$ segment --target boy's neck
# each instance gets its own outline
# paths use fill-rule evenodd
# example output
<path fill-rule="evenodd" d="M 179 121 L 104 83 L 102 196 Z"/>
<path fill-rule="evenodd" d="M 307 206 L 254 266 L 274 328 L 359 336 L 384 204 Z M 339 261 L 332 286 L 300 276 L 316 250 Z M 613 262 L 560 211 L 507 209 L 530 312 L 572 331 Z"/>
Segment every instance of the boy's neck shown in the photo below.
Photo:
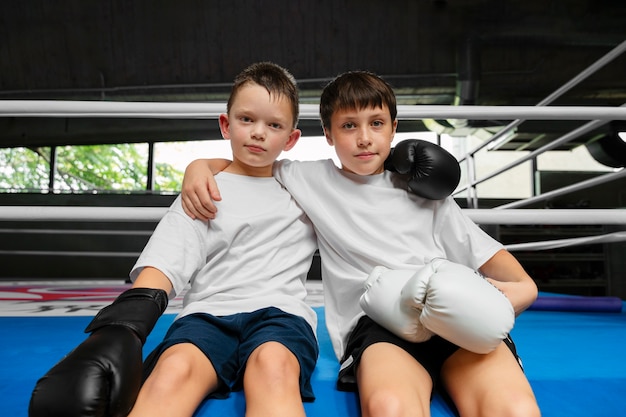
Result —
<path fill-rule="evenodd" d="M 237 161 L 233 161 L 230 165 L 225 168 L 223 172 L 226 172 L 237 175 L 241 175 L 253 177 L 272 177 L 272 165 L 259 167 L 254 167 L 238 163 Z"/>
<path fill-rule="evenodd" d="M 364 174 L 354 172 L 347 168 L 342 165 L 340 166 L 342 167 L 338 167 L 338 169 L 344 172 L 354 175 L 362 176 L 363 177 L 380 175 L 384 174 L 385 171 L 384 166 L 379 167 L 378 169 L 373 172 Z"/>

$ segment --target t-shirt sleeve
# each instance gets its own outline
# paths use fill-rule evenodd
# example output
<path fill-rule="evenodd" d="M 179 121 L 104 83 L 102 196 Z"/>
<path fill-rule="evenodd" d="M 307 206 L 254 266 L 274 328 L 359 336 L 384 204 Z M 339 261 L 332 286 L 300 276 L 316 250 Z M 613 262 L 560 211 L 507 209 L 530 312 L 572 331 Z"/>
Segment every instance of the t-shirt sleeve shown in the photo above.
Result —
<path fill-rule="evenodd" d="M 198 272 L 202 265 L 205 245 L 202 235 L 202 227 L 206 222 L 191 219 L 183 212 L 179 196 L 158 224 L 130 273 L 130 277 L 133 282 L 144 267 L 153 267 L 164 273 L 171 282 L 173 287 L 173 292 L 170 297 L 180 294 L 192 277 Z"/>
<path fill-rule="evenodd" d="M 273 176 L 281 185 L 285 186 L 284 179 L 289 177 L 289 171 L 293 169 L 294 162 L 290 160 L 285 159 L 281 159 L 276 161 L 273 166 Z"/>
<path fill-rule="evenodd" d="M 439 213 L 440 218 L 438 220 L 439 229 L 435 234 L 438 238 L 440 243 L 444 248 L 449 260 L 471 266 L 474 270 L 479 268 L 500 250 L 504 249 L 504 246 L 498 241 L 489 235 L 467 216 L 451 197 L 448 197 Z"/>
<path fill-rule="evenodd" d="M 308 183 L 314 178 L 318 178 L 326 172 L 328 172 L 328 167 L 335 164 L 330 159 L 326 160 L 306 161 L 294 161 L 286 159 L 282 159 L 275 162 L 273 166 L 273 175 L 278 182 L 289 191 L 292 192 Z"/>

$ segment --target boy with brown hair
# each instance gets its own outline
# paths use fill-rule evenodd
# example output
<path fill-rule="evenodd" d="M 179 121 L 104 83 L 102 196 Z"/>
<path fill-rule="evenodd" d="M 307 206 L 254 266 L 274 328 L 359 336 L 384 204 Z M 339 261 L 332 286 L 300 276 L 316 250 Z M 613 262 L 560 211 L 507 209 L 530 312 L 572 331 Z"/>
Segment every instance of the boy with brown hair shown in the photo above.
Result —
<path fill-rule="evenodd" d="M 291 149 L 299 139 L 298 120 L 298 91 L 294 77 L 280 66 L 264 62 L 251 65 L 236 77 L 225 115 L 219 117 L 220 132 L 231 144 L 234 159 L 216 178 L 224 199 L 218 205 L 224 214 L 212 221 L 191 220 L 183 211 L 179 196 L 158 225 L 131 272 L 133 287 L 98 314 L 87 330 L 93 332 L 87 340 L 39 381 L 31 399 L 30 416 L 191 416 L 206 397 L 227 397 L 231 390 L 244 389 L 247 416 L 305 416 L 302 400 L 311 401 L 315 398 L 309 381 L 319 353 L 315 333 L 317 318 L 315 311 L 305 303 L 305 281 L 317 245 L 311 223 L 288 193 L 272 176 L 273 163 L 281 152 Z M 144 365 L 145 381 L 141 387 L 141 346 L 170 299 L 186 289 L 183 307 L 161 343 L 147 358 Z"/>

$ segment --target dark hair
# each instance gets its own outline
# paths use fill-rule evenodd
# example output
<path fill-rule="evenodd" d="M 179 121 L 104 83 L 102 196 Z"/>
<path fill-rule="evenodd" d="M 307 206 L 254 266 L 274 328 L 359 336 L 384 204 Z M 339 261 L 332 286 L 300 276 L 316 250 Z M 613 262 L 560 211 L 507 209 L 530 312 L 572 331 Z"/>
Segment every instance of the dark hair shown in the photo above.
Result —
<path fill-rule="evenodd" d="M 299 115 L 299 93 L 296 81 L 292 74 L 284 68 L 271 62 L 259 62 L 251 65 L 246 68 L 236 76 L 227 105 L 227 112 L 229 113 L 233 102 L 237 94 L 242 87 L 249 83 L 254 83 L 265 88 L 271 95 L 284 96 L 290 101 L 293 117 L 293 128 L 297 126 Z"/>
<path fill-rule="evenodd" d="M 381 108 L 385 105 L 388 107 L 392 120 L 396 119 L 397 113 L 396 98 L 391 86 L 381 78 L 373 73 L 365 71 L 352 71 L 341 74 L 328 84 L 322 92 L 320 100 L 320 116 L 323 128 L 330 129 L 331 117 L 336 111 L 348 109 Z"/>

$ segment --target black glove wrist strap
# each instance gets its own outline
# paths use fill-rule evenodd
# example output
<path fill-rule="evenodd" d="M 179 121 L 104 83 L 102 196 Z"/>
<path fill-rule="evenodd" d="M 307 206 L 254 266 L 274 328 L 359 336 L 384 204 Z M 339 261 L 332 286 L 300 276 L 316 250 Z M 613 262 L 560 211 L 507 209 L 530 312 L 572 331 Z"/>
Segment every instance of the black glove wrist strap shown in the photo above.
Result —
<path fill-rule="evenodd" d="M 119 295 L 115 301 L 110 305 L 104 308 L 98 313 L 84 331 L 88 333 L 95 331 L 105 326 L 116 325 L 128 327 L 136 333 L 143 343 L 166 308 L 168 303 L 168 297 L 166 292 L 160 289 L 140 288 L 132 288 Z"/>

